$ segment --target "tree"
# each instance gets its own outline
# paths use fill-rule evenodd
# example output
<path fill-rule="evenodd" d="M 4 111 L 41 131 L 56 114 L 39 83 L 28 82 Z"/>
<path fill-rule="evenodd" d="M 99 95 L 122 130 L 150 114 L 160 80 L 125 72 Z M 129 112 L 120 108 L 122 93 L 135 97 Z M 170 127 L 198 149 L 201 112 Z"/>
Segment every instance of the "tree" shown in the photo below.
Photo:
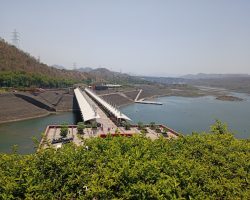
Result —
<path fill-rule="evenodd" d="M 216 119 L 215 124 L 211 125 L 210 128 L 210 132 L 214 133 L 215 134 L 224 134 L 229 133 L 227 126 L 227 125 L 226 123 L 222 123 L 220 120 Z"/>
<path fill-rule="evenodd" d="M 60 136 L 62 137 L 66 137 L 68 133 L 68 127 L 67 123 L 63 123 L 61 126 L 60 131 Z"/>
<path fill-rule="evenodd" d="M 32 87 L 30 86 L 39 87 L 46 87 L 50 88 L 57 87 L 65 87 L 73 85 L 73 84 L 77 82 L 75 80 L 59 78 L 52 77 L 48 75 L 45 75 L 33 73 L 14 71 L 1 71 L 0 74 L 0 86 L 3 87 Z"/>
<path fill-rule="evenodd" d="M 78 122 L 77 125 L 77 130 L 79 134 L 82 134 L 85 128 L 85 124 L 82 122 Z"/>

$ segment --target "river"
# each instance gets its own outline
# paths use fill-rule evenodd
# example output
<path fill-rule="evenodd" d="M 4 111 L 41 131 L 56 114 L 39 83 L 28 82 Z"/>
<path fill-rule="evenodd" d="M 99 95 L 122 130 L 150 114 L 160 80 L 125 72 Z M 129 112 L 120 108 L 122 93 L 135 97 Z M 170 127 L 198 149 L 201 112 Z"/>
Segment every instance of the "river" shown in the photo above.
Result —
<path fill-rule="evenodd" d="M 79 116 L 77 113 L 69 112 L 63 112 L 61 113 L 53 114 L 45 117 L 27 120 L 15 122 L 0 124 L 0 152 L 10 153 L 12 150 L 13 145 L 18 145 L 18 153 L 24 154 L 31 153 L 35 152 L 34 145 L 32 138 L 33 137 L 35 137 L 40 140 L 42 134 L 45 130 L 47 126 L 47 125 L 54 124 L 60 124 L 64 122 L 70 124 L 76 124 L 79 120 Z"/>
<path fill-rule="evenodd" d="M 216 118 L 227 124 L 230 130 L 234 133 L 236 137 L 241 138 L 249 138 L 250 134 L 250 97 L 249 95 L 233 93 L 233 95 L 244 99 L 244 101 L 223 101 L 217 100 L 212 96 L 208 96 L 195 98 L 181 97 L 164 97 L 158 98 L 154 101 L 162 102 L 164 104 L 162 106 L 156 105 L 134 104 L 125 107 L 121 109 L 121 111 L 131 117 L 134 123 L 141 121 L 145 123 L 149 123 L 153 121 L 157 123 L 161 123 L 166 125 L 179 132 L 185 135 L 197 131 L 197 132 L 208 131 L 210 127 L 215 121 Z"/>
<path fill-rule="evenodd" d="M 145 123 L 154 122 L 165 124 L 179 132 L 184 134 L 190 134 L 195 131 L 200 132 L 209 130 L 210 125 L 214 123 L 215 119 L 219 119 L 222 121 L 227 123 L 230 130 L 234 132 L 236 137 L 241 138 L 249 138 L 250 134 L 250 96 L 243 94 L 233 94 L 244 99 L 244 101 L 238 102 L 232 102 L 216 100 L 213 96 L 208 96 L 195 98 L 179 97 L 162 97 L 155 100 L 164 103 L 161 106 L 157 105 L 133 104 L 121 108 L 121 111 L 130 117 L 134 123 L 141 121 Z M 79 115 L 71 112 L 65 112 L 51 115 L 46 117 L 9 123 L 3 124 L 0 125 L 0 152 L 4 152 L 8 153 L 11 152 L 12 146 L 16 144 L 18 145 L 18 152 L 24 154 L 31 153 L 35 151 L 32 137 L 41 138 L 41 134 L 49 124 L 61 124 L 62 122 L 66 122 L 70 124 L 76 124 L 79 119 Z"/>

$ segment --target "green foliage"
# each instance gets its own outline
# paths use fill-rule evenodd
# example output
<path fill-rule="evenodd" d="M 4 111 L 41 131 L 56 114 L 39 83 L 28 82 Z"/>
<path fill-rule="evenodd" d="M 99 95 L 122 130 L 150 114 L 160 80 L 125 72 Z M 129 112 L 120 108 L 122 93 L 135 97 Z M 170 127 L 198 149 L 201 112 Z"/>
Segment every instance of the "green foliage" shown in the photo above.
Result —
<path fill-rule="evenodd" d="M 92 122 L 92 127 L 93 129 L 97 129 L 97 122 Z"/>
<path fill-rule="evenodd" d="M 88 86 L 89 85 L 93 82 L 91 78 L 87 78 L 85 82 Z"/>
<path fill-rule="evenodd" d="M 61 126 L 60 131 L 60 136 L 62 137 L 66 137 L 68 133 L 68 125 L 65 123 L 64 122 Z"/>
<path fill-rule="evenodd" d="M 127 121 L 125 121 L 124 124 L 125 130 L 130 130 L 131 128 L 131 124 Z"/>
<path fill-rule="evenodd" d="M 118 128 L 115 129 L 115 134 L 120 134 L 120 132 Z"/>
<path fill-rule="evenodd" d="M 138 122 L 138 129 L 141 130 L 145 127 L 144 126 L 143 122 Z"/>
<path fill-rule="evenodd" d="M 168 128 L 163 128 L 163 132 L 161 133 L 166 134 L 167 134 L 168 130 L 169 132 Z"/>
<path fill-rule="evenodd" d="M 229 133 L 227 126 L 227 125 L 226 123 L 222 123 L 220 120 L 216 119 L 215 124 L 213 124 L 210 128 L 210 132 L 216 134 L 224 134 Z"/>
<path fill-rule="evenodd" d="M 1 71 L 0 74 L 0 87 L 29 87 L 33 86 L 37 87 L 50 88 L 67 87 L 72 85 L 77 82 L 69 79 L 52 78 L 48 76 L 40 74 L 15 71 Z"/>
<path fill-rule="evenodd" d="M 145 137 L 137 135 L 131 138 L 121 137 L 109 137 L 105 139 L 97 138 L 89 139 L 84 142 L 88 149 L 84 146 L 77 147 L 72 144 L 65 145 L 60 149 L 46 149 L 30 155 L 6 154 L 0 154 L 0 199 L 123 199 L 250 199 L 250 141 L 236 139 L 230 134 L 197 134 L 190 136 L 183 137 L 173 140 L 169 140 L 162 138 L 153 141 Z"/>
<path fill-rule="evenodd" d="M 157 133 L 161 133 L 161 129 L 158 127 L 157 126 L 155 130 Z"/>
<path fill-rule="evenodd" d="M 150 127 L 153 131 L 156 127 L 156 126 L 155 122 L 150 122 Z"/>
<path fill-rule="evenodd" d="M 85 124 L 82 122 L 78 122 L 77 125 L 77 130 L 79 134 L 82 134 L 85 128 Z"/>

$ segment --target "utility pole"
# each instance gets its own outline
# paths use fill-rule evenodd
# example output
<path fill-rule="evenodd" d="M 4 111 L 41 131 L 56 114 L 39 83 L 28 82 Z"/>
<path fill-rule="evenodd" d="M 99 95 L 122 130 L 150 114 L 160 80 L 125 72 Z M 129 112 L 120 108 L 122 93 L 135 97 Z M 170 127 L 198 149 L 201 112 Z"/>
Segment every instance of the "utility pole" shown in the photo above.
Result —
<path fill-rule="evenodd" d="M 18 48 L 19 48 L 20 36 L 19 31 L 18 33 L 16 29 L 14 29 L 14 31 L 12 33 L 12 39 L 13 45 L 14 45 Z"/>

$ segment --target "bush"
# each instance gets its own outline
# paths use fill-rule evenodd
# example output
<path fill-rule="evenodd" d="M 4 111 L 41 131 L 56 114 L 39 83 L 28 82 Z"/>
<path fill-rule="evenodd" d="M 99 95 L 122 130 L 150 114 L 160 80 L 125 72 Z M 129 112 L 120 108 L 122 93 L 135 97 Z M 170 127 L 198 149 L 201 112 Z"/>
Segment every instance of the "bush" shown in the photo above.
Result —
<path fill-rule="evenodd" d="M 124 124 L 125 130 L 130 130 L 131 128 L 131 124 L 130 123 L 126 121 Z"/>
<path fill-rule="evenodd" d="M 163 130 L 162 134 L 167 135 L 167 132 L 170 131 L 166 128 L 163 128 Z"/>
<path fill-rule="evenodd" d="M 68 125 L 65 123 L 64 122 L 61 126 L 60 131 L 60 136 L 62 137 L 66 137 L 68 133 Z"/>
<path fill-rule="evenodd" d="M 161 133 L 161 129 L 158 127 L 157 126 L 155 130 L 157 133 Z"/>
<path fill-rule="evenodd" d="M 146 132 L 145 129 L 143 129 L 139 132 L 145 137 L 146 136 Z"/>
<path fill-rule="evenodd" d="M 175 140 L 168 140 L 161 138 L 154 141 L 137 135 L 130 138 L 123 137 L 95 138 L 86 140 L 83 146 L 77 147 L 72 144 L 63 145 L 61 149 L 56 150 L 49 148 L 30 155 L 6 154 L 0 154 L 0 199 L 123 199 L 250 199 L 250 175 L 249 171 L 250 161 L 250 141 L 236 139 L 232 134 L 200 134 L 182 137 Z M 85 150 L 87 145 L 89 150 Z"/>
<path fill-rule="evenodd" d="M 77 127 L 78 134 L 82 134 L 85 128 L 85 124 L 82 122 L 78 122 Z"/>
<path fill-rule="evenodd" d="M 150 125 L 150 127 L 153 131 L 156 127 L 156 126 L 155 122 L 151 122 Z"/>
<path fill-rule="evenodd" d="M 92 122 L 92 127 L 93 129 L 97 129 L 97 122 Z"/>
<path fill-rule="evenodd" d="M 225 134 L 229 132 L 227 126 L 227 124 L 226 123 L 222 123 L 220 120 L 216 119 L 215 124 L 214 124 L 210 127 L 210 131 L 211 133 L 220 134 Z"/>
<path fill-rule="evenodd" d="M 148 133 L 148 131 L 146 127 L 145 127 L 141 130 L 144 131 L 146 133 Z"/>
<path fill-rule="evenodd" d="M 144 126 L 143 122 L 138 122 L 138 129 L 141 130 L 145 127 Z"/>
<path fill-rule="evenodd" d="M 120 132 L 118 128 L 115 129 L 115 134 L 120 134 Z"/>

